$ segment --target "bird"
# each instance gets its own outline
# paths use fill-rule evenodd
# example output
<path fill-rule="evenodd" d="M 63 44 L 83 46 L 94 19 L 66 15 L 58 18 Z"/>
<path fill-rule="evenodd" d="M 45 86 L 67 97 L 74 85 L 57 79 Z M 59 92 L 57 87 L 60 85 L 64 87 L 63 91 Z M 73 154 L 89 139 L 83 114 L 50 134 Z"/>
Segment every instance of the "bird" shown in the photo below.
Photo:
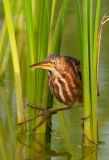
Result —
<path fill-rule="evenodd" d="M 81 71 L 80 61 L 75 58 L 68 56 L 62 56 L 57 54 L 53 54 L 45 58 L 46 59 L 42 62 L 31 65 L 30 68 L 40 68 L 44 69 L 48 71 L 48 76 L 49 86 L 52 93 L 58 101 L 66 105 L 70 105 L 81 106 L 83 102 L 82 86 Z"/>
<path fill-rule="evenodd" d="M 60 102 L 66 105 L 64 106 L 66 107 L 56 108 L 51 108 L 47 110 L 43 108 L 39 107 L 36 106 L 29 103 L 27 106 L 40 110 L 40 113 L 32 118 L 24 122 L 26 122 L 32 120 L 32 119 L 37 117 L 43 115 L 44 117 L 41 121 L 33 130 L 34 130 L 40 126 L 50 115 L 55 114 L 59 111 L 66 110 L 72 108 L 72 106 L 77 106 L 82 107 L 83 105 L 83 97 L 82 80 L 81 67 L 80 60 L 70 56 L 62 56 L 57 54 L 53 54 L 51 55 L 46 57 L 44 61 L 31 65 L 30 68 L 40 68 L 44 69 L 48 71 L 48 79 L 49 87 L 54 97 Z"/>

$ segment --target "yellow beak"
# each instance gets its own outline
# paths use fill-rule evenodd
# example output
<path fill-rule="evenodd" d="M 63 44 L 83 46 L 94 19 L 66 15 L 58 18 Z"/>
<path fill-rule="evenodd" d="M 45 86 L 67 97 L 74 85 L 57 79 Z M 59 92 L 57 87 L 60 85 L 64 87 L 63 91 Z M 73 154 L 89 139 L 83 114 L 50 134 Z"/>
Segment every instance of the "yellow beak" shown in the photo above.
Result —
<path fill-rule="evenodd" d="M 37 63 L 30 66 L 28 67 L 33 68 L 39 68 L 48 69 L 54 66 L 53 65 L 53 64 L 49 62 L 43 61 L 44 62 Z"/>

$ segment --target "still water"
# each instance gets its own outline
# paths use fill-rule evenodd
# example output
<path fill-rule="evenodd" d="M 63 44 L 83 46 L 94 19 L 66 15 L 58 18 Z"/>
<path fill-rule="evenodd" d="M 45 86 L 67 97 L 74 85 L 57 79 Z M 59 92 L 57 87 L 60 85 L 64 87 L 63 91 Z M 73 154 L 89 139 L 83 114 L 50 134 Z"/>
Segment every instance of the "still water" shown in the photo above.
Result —
<path fill-rule="evenodd" d="M 5 75 L 3 82 L 0 87 L 0 120 L 3 119 L 3 124 L 2 128 L 5 129 L 4 127 L 8 126 L 7 123 L 7 119 L 4 107 L 10 108 L 12 116 L 13 129 L 13 133 L 18 137 L 16 144 L 12 144 L 8 134 L 8 128 L 6 131 L 6 137 L 5 141 L 6 141 L 9 152 L 7 158 L 7 159 L 12 160 L 16 159 L 18 160 L 22 160 L 26 159 L 30 160 L 37 159 L 44 160 L 44 159 L 48 160 L 52 159 L 53 160 L 78 160 L 82 159 L 89 160 L 87 159 L 94 160 L 98 159 L 101 160 L 109 160 L 109 66 L 109 35 L 109 21 L 103 26 L 103 30 L 101 42 L 100 60 L 99 71 L 99 77 L 100 95 L 98 99 L 98 115 L 99 121 L 98 125 L 99 133 L 99 139 L 101 143 L 98 148 L 86 148 L 87 152 L 85 156 L 81 146 L 82 140 L 81 117 L 83 117 L 83 108 L 72 108 L 71 110 L 63 112 L 53 116 L 53 126 L 54 132 L 51 138 L 51 143 L 45 143 L 49 139 L 49 135 L 45 135 L 41 134 L 34 135 L 34 133 L 27 133 L 26 135 L 21 133 L 17 133 L 16 107 L 15 93 L 14 84 L 14 77 L 12 67 L 11 57 L 10 56 L 9 66 Z M 71 0 L 69 6 L 67 17 L 65 25 L 63 37 L 62 41 L 61 52 L 62 55 L 71 55 L 75 57 L 79 58 L 79 54 L 77 30 L 75 11 L 75 8 L 73 0 Z M 109 16 L 109 0 L 102 0 L 101 3 L 100 20 L 106 12 Z M 3 5 L 1 0 L 0 0 L 0 27 L 4 16 Z M 21 82 L 23 83 L 23 99 L 26 104 L 26 91 L 25 87 L 26 83 Z M 56 13 L 54 18 L 56 19 L 58 13 Z M 0 153 L 0 159 L 3 159 L 2 155 Z M 57 5 L 57 10 L 61 6 Z M 22 75 L 26 73 L 23 70 Z M 17 147 L 11 147 L 15 145 Z M 0 145 L 2 147 L 3 144 Z"/>

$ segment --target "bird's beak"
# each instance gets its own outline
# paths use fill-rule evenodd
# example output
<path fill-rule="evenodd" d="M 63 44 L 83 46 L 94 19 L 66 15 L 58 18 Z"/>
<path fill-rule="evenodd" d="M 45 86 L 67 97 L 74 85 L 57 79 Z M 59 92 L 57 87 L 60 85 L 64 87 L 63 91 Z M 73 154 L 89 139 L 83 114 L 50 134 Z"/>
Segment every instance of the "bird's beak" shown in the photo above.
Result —
<path fill-rule="evenodd" d="M 49 69 L 54 66 L 52 64 L 52 63 L 44 61 L 43 62 L 37 63 L 30 66 L 28 67 L 32 68 L 36 68 Z"/>

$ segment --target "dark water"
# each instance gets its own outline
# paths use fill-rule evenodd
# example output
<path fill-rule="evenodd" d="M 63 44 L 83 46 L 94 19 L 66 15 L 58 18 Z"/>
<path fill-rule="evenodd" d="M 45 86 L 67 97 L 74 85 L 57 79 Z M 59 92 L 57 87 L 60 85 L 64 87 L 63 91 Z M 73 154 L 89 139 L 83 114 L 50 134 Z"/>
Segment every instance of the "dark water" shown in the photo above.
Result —
<path fill-rule="evenodd" d="M 5 141 L 7 142 L 7 146 L 10 154 L 7 153 L 7 157 L 9 160 L 13 159 L 22 160 L 26 159 L 30 160 L 37 159 L 44 160 L 48 160 L 52 157 L 52 160 L 65 160 L 70 159 L 75 160 L 86 159 L 94 160 L 98 159 L 103 160 L 109 160 L 109 66 L 109 35 L 109 21 L 103 26 L 103 30 L 101 42 L 100 60 L 99 71 L 99 76 L 100 96 L 98 99 L 98 114 L 99 122 L 98 126 L 99 130 L 99 139 L 102 143 L 96 148 L 87 148 L 87 154 L 82 150 L 81 146 L 82 140 L 81 117 L 83 117 L 83 108 L 72 108 L 71 110 L 63 112 L 53 116 L 53 129 L 55 130 L 53 134 L 51 143 L 49 143 L 49 135 L 46 136 L 42 134 L 38 134 L 34 135 L 33 133 L 24 134 L 16 132 L 17 128 L 16 123 L 17 125 L 16 114 L 16 105 L 15 94 L 14 81 L 12 69 L 11 56 L 9 63 L 9 68 L 7 68 L 7 72 L 4 79 L 3 83 L 0 87 L 0 119 L 2 119 L 3 123 L 2 127 L 7 125 L 8 121 L 6 117 L 6 113 L 4 107 L 10 108 L 12 116 L 12 122 L 14 130 L 12 134 L 15 134 L 18 138 L 17 143 L 13 145 L 7 132 L 6 131 Z M 70 1 L 63 37 L 61 49 L 61 54 L 66 55 L 71 55 L 75 57 L 79 58 L 79 54 L 77 30 L 74 1 Z M 103 0 L 101 3 L 100 20 L 106 12 L 109 16 L 109 0 Z M 3 11 L 2 1 L 0 1 L 0 27 L 2 22 L 4 14 Z M 26 91 L 25 82 L 22 81 L 23 85 L 23 94 L 24 102 L 26 102 Z M 2 155 L 0 153 L 0 159 L 3 159 Z M 17 147 L 10 147 L 15 145 Z M 56 19 L 57 14 L 54 18 Z M 57 4 L 57 9 L 59 6 Z M 22 70 L 22 74 L 24 73 Z"/>

